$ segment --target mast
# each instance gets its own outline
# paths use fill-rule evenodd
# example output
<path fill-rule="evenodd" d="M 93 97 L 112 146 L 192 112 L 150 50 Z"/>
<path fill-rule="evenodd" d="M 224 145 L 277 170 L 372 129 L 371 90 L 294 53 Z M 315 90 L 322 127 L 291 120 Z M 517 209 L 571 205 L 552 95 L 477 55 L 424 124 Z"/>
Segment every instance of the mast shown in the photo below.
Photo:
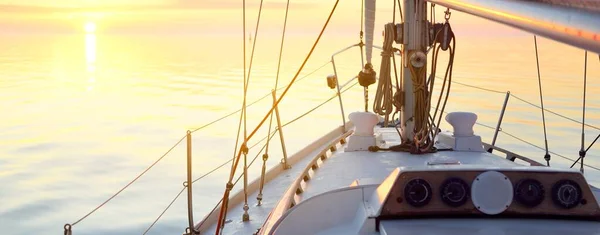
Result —
<path fill-rule="evenodd" d="M 426 1 L 420 0 L 404 0 L 404 5 L 403 9 L 404 19 L 403 36 L 404 48 L 402 58 L 402 66 L 409 67 L 407 66 L 412 66 L 409 61 L 410 56 L 416 52 L 425 52 L 428 38 L 424 35 L 427 35 L 427 5 Z M 415 102 L 411 70 L 409 69 L 404 69 L 403 72 L 402 86 L 404 97 L 404 102 L 400 117 L 401 117 L 402 135 L 404 137 L 403 141 L 407 140 L 412 141 L 414 136 L 414 132 L 415 122 L 414 118 Z M 426 60 L 422 62 L 426 65 Z M 427 74 L 422 74 L 423 78 Z"/>

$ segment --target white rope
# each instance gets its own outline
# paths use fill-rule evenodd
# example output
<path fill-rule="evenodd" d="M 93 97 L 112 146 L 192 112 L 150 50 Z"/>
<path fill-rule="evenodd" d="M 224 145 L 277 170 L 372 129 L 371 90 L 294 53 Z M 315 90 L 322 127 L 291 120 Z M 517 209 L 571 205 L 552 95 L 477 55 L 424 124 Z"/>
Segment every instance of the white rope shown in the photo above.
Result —
<path fill-rule="evenodd" d="M 395 27 L 393 23 L 389 23 L 385 25 L 385 36 L 383 46 L 383 50 L 381 54 L 382 60 L 380 70 L 380 75 L 377 89 L 376 94 L 374 99 L 373 112 L 377 114 L 385 116 L 385 120 L 384 123 L 387 124 L 389 120 L 389 116 L 393 111 L 393 88 L 392 84 L 390 63 L 391 63 L 390 57 L 392 56 L 393 50 L 394 35 L 393 32 Z"/>

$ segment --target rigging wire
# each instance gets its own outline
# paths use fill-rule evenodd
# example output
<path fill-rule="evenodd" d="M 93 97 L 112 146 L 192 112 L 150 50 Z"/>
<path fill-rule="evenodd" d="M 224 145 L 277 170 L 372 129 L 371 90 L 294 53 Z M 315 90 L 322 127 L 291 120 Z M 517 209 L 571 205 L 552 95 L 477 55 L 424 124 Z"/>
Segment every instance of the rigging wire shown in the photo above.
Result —
<path fill-rule="evenodd" d="M 335 4 L 328 17 L 320 33 L 302 64 L 288 85 L 274 104 L 267 113 L 261 120 L 254 130 L 248 135 L 244 142 L 246 142 L 255 135 L 259 128 L 263 125 L 266 120 L 274 110 L 274 109 L 281 101 L 285 96 L 293 84 L 296 80 L 312 54 L 329 23 L 338 4 L 340 0 L 336 0 Z M 242 154 L 239 151 L 233 164 L 234 166 L 230 175 L 230 178 L 226 186 L 225 192 L 223 196 L 223 204 L 226 205 L 227 203 L 232 179 L 236 169 L 235 169 Z M 218 235 L 221 231 L 221 227 L 223 224 L 223 215 L 226 209 L 226 206 L 222 206 L 220 212 L 217 228 L 216 234 Z"/>
<path fill-rule="evenodd" d="M 337 97 L 337 93 L 331 97 L 324 101 L 318 105 L 307 111 L 295 118 L 283 124 L 282 123 L 282 128 L 292 124 L 299 120 L 318 109 L 332 100 Z M 248 149 L 251 149 L 253 148 L 263 141 L 268 138 L 270 139 L 271 138 L 275 135 L 278 130 L 276 129 L 268 136 L 260 140 L 255 144 Z M 358 84 L 358 82 L 354 82 L 354 83 L 346 88 L 340 92 L 342 94 L 349 90 Z M 209 214 L 213 213 L 214 211 L 223 200 L 223 198 L 222 198 L 213 209 Z M 252 165 L 255 161 L 258 156 L 258 153 L 250 163 L 248 167 L 251 167 Z M 234 187 L 240 180 L 242 176 L 241 174 L 233 184 Z M 257 152 L 259 153 L 261 152 L 265 149 L 266 145 L 264 145 L 262 149 Z M 202 224 L 201 222 L 200 227 Z"/>
<path fill-rule="evenodd" d="M 287 126 L 304 117 L 317 109 L 321 107 L 330 101 L 338 96 L 337 93 L 322 103 L 314 107 L 308 111 L 299 116 L 284 124 L 282 124 L 282 128 Z M 344 90 L 343 89 L 340 93 L 342 94 L 351 88 L 358 84 L 358 82 L 356 82 L 354 83 Z"/>
<path fill-rule="evenodd" d="M 91 211 L 87 214 L 79 219 L 75 222 L 67 225 L 71 227 L 77 224 L 85 219 L 106 204 L 135 182 L 148 171 L 152 168 L 165 157 L 177 146 L 186 138 L 184 136 L 177 142 L 167 151 L 152 164 L 126 185 L 105 201 Z M 193 133 L 210 126 L 241 111 L 243 109 L 239 109 L 228 114 L 214 120 L 210 122 L 191 131 Z M 330 62 L 329 60 L 322 65 L 297 80 L 297 82 L 301 81 L 328 65 Z M 209 174 L 228 163 L 234 159 L 231 159 L 222 165 L 210 172 L 191 182 L 194 183 Z M 257 103 L 262 100 L 269 96 L 272 93 L 267 93 L 267 94 L 251 103 L 247 107 Z M 280 87 L 276 90 L 280 90 L 286 87 Z M 236 148 L 237 150 L 237 143 Z"/>
<path fill-rule="evenodd" d="M 510 133 L 503 130 L 499 130 L 499 131 L 516 140 L 543 151 L 545 150 L 544 148 L 537 145 L 531 142 L 516 136 L 516 135 Z M 497 128 L 488 125 L 477 122 L 476 121 L 475 125 L 481 126 L 491 130 L 495 130 Z M 550 152 L 550 153 L 557 156 L 570 161 L 575 161 L 575 159 L 570 158 L 551 151 Z M 600 168 L 596 167 L 587 164 L 583 164 L 586 166 L 592 169 L 594 169 L 600 171 Z M 600 138 L 599 134 L 594 141 L 592 143 L 587 149 L 586 151 L 590 149 L 593 144 Z M 438 107 L 432 106 L 432 108 L 439 109 Z M 445 111 L 443 113 L 447 114 L 449 113 Z M 573 163 L 574 167 L 575 163 Z"/>
<path fill-rule="evenodd" d="M 365 68 L 364 58 L 363 45 L 364 47 L 363 38 L 364 33 L 363 30 L 365 22 L 364 17 L 364 2 L 367 0 L 361 0 L 361 17 L 359 39 L 360 37 L 360 44 L 359 42 L 361 53 L 361 65 L 364 70 Z M 368 112 L 368 86 L 364 86 L 363 88 L 364 104 L 364 108 L 365 112 Z"/>
<path fill-rule="evenodd" d="M 600 133 L 584 151 L 587 152 L 596 142 L 600 137 Z M 578 159 L 574 161 L 570 168 L 572 168 L 575 164 L 576 166 L 577 162 L 582 158 L 578 158 Z M 586 164 L 584 164 L 584 166 L 589 166 Z"/>
<path fill-rule="evenodd" d="M 148 171 L 152 168 L 165 157 L 177 146 L 186 138 L 184 136 L 167 151 L 152 164 L 135 178 L 116 193 L 109 198 L 87 214 L 75 222 L 71 224 L 66 224 L 71 227 L 77 224 L 85 219 L 102 207 L 114 198 L 144 175 Z M 214 120 L 204 125 L 199 127 L 192 130 L 191 133 L 193 133 L 208 127 L 243 110 L 240 109 L 232 112 Z M 329 60 L 322 65 L 303 76 L 298 79 L 297 82 L 301 81 L 305 79 L 326 66 L 331 62 Z M 234 159 L 230 159 L 211 171 L 200 177 L 191 182 L 194 183 L 196 182 L 217 170 L 224 166 L 228 163 Z M 272 94 L 268 93 L 246 106 L 248 107 L 259 102 Z M 286 87 L 280 87 L 275 90 L 280 90 Z M 290 122 L 285 125 L 291 124 Z M 249 148 L 252 149 L 252 147 Z"/>
<path fill-rule="evenodd" d="M 216 203 L 212 210 L 208 213 L 209 215 L 213 213 L 219 206 L 222 206 L 223 198 L 221 198 L 219 202 Z M 252 149 L 253 148 L 266 139 L 268 138 L 266 136 L 248 149 Z M 241 179 L 243 175 L 239 175 L 235 182 L 232 185 L 232 187 L 236 185 Z M 258 153 L 250 163 L 249 166 L 250 167 L 251 167 L 255 161 L 258 156 Z M 202 226 L 206 220 L 202 220 L 198 226 L 198 227 L 202 227 Z M 259 153 L 262 152 L 265 147 L 265 145 L 263 145 L 263 147 L 257 152 Z M 275 135 L 276 131 L 274 131 L 269 138 L 273 137 Z"/>
<path fill-rule="evenodd" d="M 584 124 L 586 127 L 591 128 L 596 130 L 600 130 L 600 127 L 595 126 L 585 123 L 585 124 L 580 121 L 574 119 L 561 114 L 549 109 L 544 109 L 544 111 L 564 119 L 572 122 L 580 124 Z M 506 94 L 506 92 L 504 91 L 495 90 L 487 88 L 471 85 L 464 83 L 453 81 L 452 83 L 467 87 L 484 91 L 492 93 L 502 94 Z M 518 96 L 511 92 L 510 96 L 526 104 L 541 110 L 541 107 L 525 99 Z M 436 79 L 444 79 L 441 77 L 436 75 Z"/>
<path fill-rule="evenodd" d="M 242 10 L 243 14 L 242 19 L 243 17 L 243 31 L 242 35 L 243 47 L 243 84 L 244 98 L 241 110 L 236 137 L 236 141 L 232 158 L 232 163 L 234 160 L 238 154 L 237 152 L 239 143 L 240 135 L 242 124 L 242 120 L 246 111 L 246 87 L 247 89 L 246 82 L 246 42 L 245 38 L 246 32 L 246 2 L 247 1 L 243 0 L 243 6 Z M 221 220 L 225 220 L 226 214 L 223 218 L 219 218 L 218 224 L 221 224 Z M 224 201 L 223 207 L 228 208 L 227 201 Z M 233 171 L 237 164 L 232 164 L 231 171 Z M 230 188 L 230 183 L 228 183 L 226 188 Z M 217 231 L 221 228 L 218 225 Z"/>
<path fill-rule="evenodd" d="M 331 97 L 324 101 L 318 105 L 307 111 L 295 118 L 283 124 L 282 123 L 282 128 L 292 124 L 313 112 L 337 97 L 337 93 Z M 278 130 L 276 129 L 267 137 L 265 137 L 253 145 L 248 148 L 252 149 L 255 147 L 267 138 L 271 138 L 275 135 Z M 358 84 L 358 82 L 354 82 L 354 83 L 346 88 L 340 92 L 342 94 L 349 90 Z M 222 197 L 215 207 L 214 207 L 209 214 L 213 213 L 222 201 Z M 198 179 L 194 181 L 196 181 L 211 173 L 215 171 L 215 169 L 212 171 L 202 176 Z M 241 174 L 233 184 L 235 186 L 241 178 Z M 258 155 L 250 162 L 249 167 L 251 167 Z M 219 168 L 224 165 L 230 162 L 230 160 L 217 167 Z M 201 226 L 204 221 L 203 221 L 198 225 Z M 257 152 L 262 152 L 264 148 Z"/>
<path fill-rule="evenodd" d="M 364 4 L 365 0 L 361 0 L 361 16 L 360 21 L 361 19 L 360 26 L 360 36 L 362 40 L 364 28 Z"/>
<path fill-rule="evenodd" d="M 600 128 L 574 119 L 563 115 L 554 111 L 547 109 L 543 109 L 547 112 L 555 115 L 564 119 L 575 123 L 582 124 L 583 126 L 597 130 L 600 130 Z M 505 94 L 506 92 L 481 87 L 455 81 L 451 82 L 466 87 L 467 87 L 484 91 L 492 93 Z M 501 130 L 499 131 L 502 132 L 517 140 L 542 150 L 546 150 L 545 149 L 534 144 L 517 137 L 505 131 Z M 510 96 L 526 104 L 536 108 L 541 109 L 540 105 L 537 105 L 518 96 L 511 93 Z M 575 159 L 568 158 L 553 152 L 549 150 L 549 153 L 556 155 L 560 157 L 568 160 L 573 161 L 571 168 L 578 163 L 580 159 L 575 160 Z M 599 134 L 594 140 L 585 150 L 586 153 L 595 143 L 600 137 Z M 474 124 L 485 127 L 492 130 L 495 130 L 495 127 L 479 123 Z M 600 168 L 597 169 L 587 164 L 583 165 L 600 171 Z M 442 79 L 442 78 L 436 75 L 436 79 Z M 433 105 L 432 108 L 437 108 Z M 448 112 L 443 112 L 446 114 Z"/>
<path fill-rule="evenodd" d="M 579 158 L 571 165 L 571 169 L 580 159 L 581 161 L 580 169 L 581 173 L 584 173 L 584 159 L 586 155 L 587 151 L 588 150 L 584 150 L 585 138 L 585 123 L 586 105 L 586 101 L 587 79 L 587 51 L 585 51 L 584 58 L 584 71 L 583 88 L 582 111 L 581 142 L 580 151 L 578 152 L 579 156 Z"/>
<path fill-rule="evenodd" d="M 243 49 L 243 81 L 244 91 L 245 93 L 246 87 L 246 37 L 246 2 L 247 1 L 243 0 L 243 6 L 242 10 L 243 14 L 243 31 L 242 35 Z M 241 110 L 236 137 L 236 140 L 232 159 L 232 163 L 233 161 L 237 155 L 237 151 L 239 143 L 242 121 L 244 114 L 246 110 L 246 95 L 244 94 L 244 101 Z M 231 167 L 231 171 L 233 171 L 234 165 L 233 163 Z M 223 206 L 227 207 L 227 205 Z"/>
<path fill-rule="evenodd" d="M 396 5 L 396 1 L 393 1 L 393 9 L 392 7 L 393 11 L 392 9 L 393 14 L 393 18 L 392 22 L 395 26 L 396 16 L 396 11 L 395 13 Z"/>
<path fill-rule="evenodd" d="M 72 224 L 65 224 L 65 229 L 68 225 L 69 229 L 85 219 L 92 214 L 102 207 L 126 189 L 135 182 L 142 176 L 152 168 L 166 156 L 177 146 L 185 139 L 185 136 L 184 136 L 177 142 L 167 151 L 159 158 L 152 164 L 149 166 L 137 176 L 122 188 L 106 200 L 91 211 L 82 217 Z"/>
<path fill-rule="evenodd" d="M 243 173 L 244 179 L 244 208 L 243 221 L 248 221 L 249 219 L 247 197 L 247 157 L 248 152 L 247 143 L 247 117 L 246 102 L 247 92 L 250 80 L 252 67 L 258 34 L 262 12 L 263 4 L 264 0 L 261 0 L 260 3 L 259 8 L 255 30 L 255 35 L 252 47 L 247 76 L 246 76 L 244 81 L 243 104 L 243 113 L 242 111 L 244 121 L 243 128 L 244 137 L 244 141 L 241 148 L 239 153 L 243 153 L 244 157 Z M 226 211 L 225 215 L 223 219 L 227 218 L 226 217 Z M 229 201 L 225 201 L 226 203 Z"/>
<path fill-rule="evenodd" d="M 505 131 L 502 131 L 502 133 L 506 134 L 506 135 L 524 143 L 541 150 L 544 151 L 546 150 L 542 147 L 536 145 L 531 142 L 528 141 L 518 137 Z M 573 161 L 575 161 L 575 159 L 564 156 L 559 154 L 555 152 L 549 151 L 549 153 L 562 158 L 566 160 Z M 588 164 L 583 164 L 586 166 L 592 169 L 594 169 L 600 171 L 600 168 L 596 167 L 593 166 Z"/>
<path fill-rule="evenodd" d="M 582 122 L 566 116 L 556 112 L 549 109 L 543 109 L 543 110 L 547 112 L 555 115 L 562 118 L 579 124 L 582 124 Z M 541 110 L 542 108 L 538 105 L 534 104 L 533 103 L 511 93 L 510 96 L 516 99 L 533 107 L 535 107 Z M 600 130 L 600 127 L 597 127 L 586 123 L 585 126 L 591 128 L 598 130 Z"/>
<path fill-rule="evenodd" d="M 430 13 L 431 13 L 430 17 L 430 21 L 431 25 L 435 25 L 435 3 L 430 3 Z"/>
<path fill-rule="evenodd" d="M 185 191 L 186 187 L 183 187 L 180 191 L 168 205 L 154 221 L 144 232 L 143 235 L 147 234 L 160 219 L 173 204 L 181 195 L 184 191 Z"/>
<path fill-rule="evenodd" d="M 582 123 L 581 144 L 581 148 L 579 154 L 580 154 L 581 162 L 580 169 L 581 173 L 584 173 L 584 160 L 586 153 L 583 148 L 584 148 L 585 136 L 585 121 L 586 101 L 587 80 L 587 51 L 586 49 L 584 56 L 584 90 L 583 95 L 582 116 Z"/>
<path fill-rule="evenodd" d="M 277 89 L 279 79 L 281 62 L 283 51 L 285 39 L 287 22 L 288 17 L 289 7 L 290 0 L 287 0 L 284 21 L 282 36 L 280 48 L 277 68 L 275 84 L 273 89 Z M 259 189 L 259 193 L 257 197 L 259 207 L 262 203 L 262 200 L 264 184 L 266 169 L 266 162 L 269 156 L 268 153 L 269 148 L 270 138 L 267 138 L 267 141 L 265 151 L 263 155 L 263 162 L 261 171 L 261 175 Z M 273 116 L 272 112 L 269 118 L 268 132 L 270 136 L 272 126 Z M 277 97 L 276 96 L 276 90 L 273 90 L 273 98 Z"/>
<path fill-rule="evenodd" d="M 538 52 L 537 39 L 536 35 L 534 35 L 535 55 L 536 55 L 537 75 L 538 76 L 539 92 L 540 100 L 542 117 L 543 125 L 544 137 L 545 149 L 545 153 L 546 151 L 544 158 L 547 162 L 547 166 L 550 166 L 550 163 L 551 157 L 548 150 L 548 144 L 546 128 L 545 116 L 543 100 L 542 86 L 540 73 L 539 60 Z"/>
<path fill-rule="evenodd" d="M 237 110 L 225 115 L 210 122 L 202 126 L 196 128 L 191 131 L 191 133 L 193 133 L 210 126 L 216 123 L 237 113 L 241 111 L 242 110 L 241 108 Z M 305 79 L 321 69 L 328 65 L 332 61 L 328 61 L 324 63 L 324 64 L 313 70 L 297 80 L 297 82 L 299 82 Z M 263 100 L 268 97 L 273 93 L 269 92 L 264 95 L 256 100 L 246 105 L 248 106 L 245 107 L 249 107 Z M 286 88 L 283 86 L 276 89 L 277 91 Z"/>
<path fill-rule="evenodd" d="M 397 4 L 399 9 L 399 13 L 401 22 L 404 22 L 402 12 L 402 6 L 400 2 L 400 0 L 397 0 L 398 3 Z"/>

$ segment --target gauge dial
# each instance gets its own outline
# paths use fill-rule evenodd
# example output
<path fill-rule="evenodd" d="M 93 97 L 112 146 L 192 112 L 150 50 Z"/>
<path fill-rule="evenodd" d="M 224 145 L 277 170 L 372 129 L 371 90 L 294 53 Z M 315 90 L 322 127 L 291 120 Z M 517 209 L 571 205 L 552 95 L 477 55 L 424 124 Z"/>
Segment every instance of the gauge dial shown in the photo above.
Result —
<path fill-rule="evenodd" d="M 407 202 L 411 205 L 415 207 L 420 207 L 424 206 L 430 202 L 431 198 L 431 194 L 432 192 L 430 184 L 426 181 L 422 179 L 414 179 L 409 181 L 406 185 L 404 189 L 404 195 Z"/>
<path fill-rule="evenodd" d="M 445 181 L 441 186 L 440 190 L 442 201 L 446 204 L 452 207 L 457 207 L 462 205 L 466 203 L 469 197 L 469 185 L 463 180 L 459 178 L 450 178 Z"/>
<path fill-rule="evenodd" d="M 528 207 L 534 207 L 540 204 L 544 200 L 545 192 L 543 185 L 537 180 L 533 179 L 523 179 L 518 182 L 515 187 L 515 200 L 522 205 Z"/>
<path fill-rule="evenodd" d="M 552 198 L 555 204 L 558 206 L 568 209 L 572 208 L 578 205 L 582 199 L 582 192 L 580 186 L 575 182 L 571 180 L 560 180 L 553 186 L 552 191 Z"/>

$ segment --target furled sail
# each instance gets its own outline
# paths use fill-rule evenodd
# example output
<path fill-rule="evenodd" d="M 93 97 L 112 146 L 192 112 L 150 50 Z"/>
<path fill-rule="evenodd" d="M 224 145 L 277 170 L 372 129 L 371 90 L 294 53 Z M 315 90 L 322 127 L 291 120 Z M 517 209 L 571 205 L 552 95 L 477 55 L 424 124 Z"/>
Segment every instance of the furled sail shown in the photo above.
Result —
<path fill-rule="evenodd" d="M 589 51 L 600 53 L 600 0 L 574 0 L 570 1 L 558 0 L 506 0 L 502 1 L 496 0 L 425 0 L 432 3 L 501 23 L 526 31 Z"/>
<path fill-rule="evenodd" d="M 367 63 L 371 63 L 373 44 L 374 28 L 375 22 L 376 4 L 376 0 L 364 0 L 364 13 L 365 17 L 364 21 L 365 31 L 365 39 L 366 53 Z"/>

